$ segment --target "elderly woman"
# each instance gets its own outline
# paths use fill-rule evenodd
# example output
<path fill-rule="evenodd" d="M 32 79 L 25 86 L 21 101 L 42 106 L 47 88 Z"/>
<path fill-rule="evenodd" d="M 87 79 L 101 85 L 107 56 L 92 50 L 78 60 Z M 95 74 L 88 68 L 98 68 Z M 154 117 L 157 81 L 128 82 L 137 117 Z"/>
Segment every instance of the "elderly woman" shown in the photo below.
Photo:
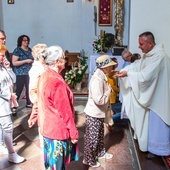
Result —
<path fill-rule="evenodd" d="M 83 163 L 88 165 L 92 167 L 100 167 L 100 163 L 96 160 L 106 158 L 106 159 L 110 159 L 114 156 L 110 154 L 105 152 L 104 141 L 104 119 L 106 116 L 107 109 L 108 109 L 111 90 L 111 88 L 109 84 L 108 86 L 106 74 L 109 74 L 112 70 L 113 65 L 114 65 L 118 64 L 113 61 L 112 61 L 108 55 L 104 55 L 97 58 L 96 63 L 97 69 L 92 77 L 90 81 L 89 88 L 89 95 L 86 107 L 85 106 L 86 120 L 86 130 L 85 134 L 84 153 L 84 158 Z"/>
<path fill-rule="evenodd" d="M 36 44 L 32 49 L 32 54 L 34 58 L 34 61 L 32 66 L 29 72 L 30 81 L 29 82 L 29 93 L 30 99 L 33 104 L 33 107 L 32 112 L 28 121 L 29 128 L 30 127 L 32 127 L 37 121 L 38 110 L 37 105 L 37 83 L 40 76 L 45 70 L 46 69 L 46 65 L 44 61 L 46 57 L 47 44 Z M 43 149 L 43 138 L 41 134 L 39 133 L 40 145 Z"/>
<path fill-rule="evenodd" d="M 74 102 L 73 94 L 69 87 L 64 80 L 60 73 L 65 67 L 65 57 L 62 48 L 59 46 L 52 46 L 47 49 L 47 55 L 45 59 L 45 62 L 48 66 L 44 73 L 40 77 L 38 81 L 37 90 L 38 112 L 38 121 L 40 126 L 40 130 L 44 140 L 44 163 L 46 169 L 51 169 L 64 170 L 66 164 L 70 163 L 71 159 L 74 155 L 74 160 L 78 159 L 76 154 L 72 155 L 73 151 L 72 149 L 78 145 L 74 145 L 78 142 L 78 131 L 75 124 L 74 119 L 75 121 L 74 114 L 74 107 L 73 100 Z"/>
<path fill-rule="evenodd" d="M 37 80 L 41 74 L 45 71 L 46 65 L 44 61 L 45 57 L 46 59 L 46 55 L 47 45 L 45 44 L 36 44 L 32 49 L 32 53 L 34 60 L 34 61 L 30 70 L 29 71 L 29 79 L 30 77 L 29 86 L 29 96 L 32 103 L 34 103 L 36 99 L 36 94 L 35 96 L 36 91 L 35 93 L 37 86 Z"/>

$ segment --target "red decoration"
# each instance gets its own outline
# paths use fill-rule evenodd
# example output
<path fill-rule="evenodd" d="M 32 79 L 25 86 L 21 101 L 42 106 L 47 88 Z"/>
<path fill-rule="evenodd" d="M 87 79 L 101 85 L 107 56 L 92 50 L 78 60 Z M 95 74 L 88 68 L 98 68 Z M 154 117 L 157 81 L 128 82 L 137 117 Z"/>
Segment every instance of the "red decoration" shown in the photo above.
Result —
<path fill-rule="evenodd" d="M 102 25 L 105 26 L 111 26 L 112 24 L 112 0 L 99 0 L 99 9 L 98 7 L 99 11 L 98 10 L 99 18 L 99 22 L 98 24 L 102 26 Z"/>

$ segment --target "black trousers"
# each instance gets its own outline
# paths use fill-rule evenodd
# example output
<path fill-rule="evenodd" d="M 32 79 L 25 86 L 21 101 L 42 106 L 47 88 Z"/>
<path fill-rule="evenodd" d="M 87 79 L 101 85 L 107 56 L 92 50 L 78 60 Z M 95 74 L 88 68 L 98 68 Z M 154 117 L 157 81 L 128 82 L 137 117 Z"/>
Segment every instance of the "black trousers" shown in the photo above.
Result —
<path fill-rule="evenodd" d="M 26 94 L 25 92 L 26 98 L 26 103 L 27 105 L 31 104 L 31 102 L 29 98 L 29 75 L 18 75 L 20 76 L 16 76 L 16 90 L 17 100 L 19 100 L 21 94 L 24 87 L 25 85 Z"/>

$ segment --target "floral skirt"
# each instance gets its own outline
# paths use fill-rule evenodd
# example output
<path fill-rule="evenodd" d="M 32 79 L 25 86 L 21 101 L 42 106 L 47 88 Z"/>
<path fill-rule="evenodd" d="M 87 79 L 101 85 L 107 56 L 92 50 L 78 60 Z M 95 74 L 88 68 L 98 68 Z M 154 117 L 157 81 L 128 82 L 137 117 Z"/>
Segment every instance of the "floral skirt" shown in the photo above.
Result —
<path fill-rule="evenodd" d="M 59 140 L 55 140 L 44 137 L 44 160 L 45 168 L 49 170 L 65 170 L 65 165 L 69 164 L 71 160 L 72 161 L 76 161 L 79 159 L 78 156 L 78 145 L 76 144 L 72 144 L 70 140 L 65 140 L 63 141 Z"/>
<path fill-rule="evenodd" d="M 97 160 L 99 156 L 101 156 L 105 154 L 104 139 L 104 118 L 98 118 L 92 117 L 88 115 L 86 115 L 86 130 L 85 134 L 84 151 L 84 160 L 87 164 L 91 165 L 95 165 Z"/>

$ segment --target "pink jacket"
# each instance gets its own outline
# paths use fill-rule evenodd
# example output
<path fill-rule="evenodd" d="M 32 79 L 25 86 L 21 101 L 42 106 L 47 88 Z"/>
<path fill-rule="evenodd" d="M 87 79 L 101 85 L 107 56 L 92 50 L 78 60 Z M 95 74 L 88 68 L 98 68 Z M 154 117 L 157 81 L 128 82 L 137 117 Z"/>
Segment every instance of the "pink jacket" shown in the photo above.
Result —
<path fill-rule="evenodd" d="M 40 127 L 41 134 L 45 137 L 52 139 L 61 140 L 70 139 L 68 138 L 74 139 L 78 139 L 78 131 L 75 124 L 74 120 L 74 105 L 73 100 L 74 102 L 73 94 L 72 92 L 60 74 L 49 68 L 40 76 L 38 83 L 37 95 L 38 93 L 38 119 Z"/>

